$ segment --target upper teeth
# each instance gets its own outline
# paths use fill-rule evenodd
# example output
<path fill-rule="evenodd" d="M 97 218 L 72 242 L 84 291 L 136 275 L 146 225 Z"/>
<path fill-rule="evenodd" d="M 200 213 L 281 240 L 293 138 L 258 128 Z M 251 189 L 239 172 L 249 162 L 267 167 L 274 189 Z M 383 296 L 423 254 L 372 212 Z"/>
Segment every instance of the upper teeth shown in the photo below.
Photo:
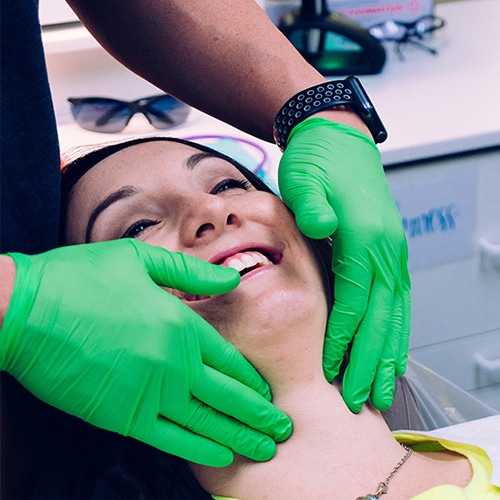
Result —
<path fill-rule="evenodd" d="M 258 252 L 252 251 L 250 252 L 238 253 L 230 258 L 225 262 L 225 266 L 233 268 L 240 272 L 245 269 L 257 266 L 262 266 L 271 265 L 272 263 L 266 256 Z"/>

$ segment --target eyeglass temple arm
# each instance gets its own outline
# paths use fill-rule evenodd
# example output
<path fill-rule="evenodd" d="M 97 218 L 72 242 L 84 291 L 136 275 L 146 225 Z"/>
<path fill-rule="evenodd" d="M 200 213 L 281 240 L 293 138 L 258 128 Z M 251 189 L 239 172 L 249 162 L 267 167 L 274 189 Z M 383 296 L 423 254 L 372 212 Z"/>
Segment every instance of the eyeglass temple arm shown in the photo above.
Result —
<path fill-rule="evenodd" d="M 437 49 L 434 48 L 427 45 L 420 40 L 413 37 L 405 37 L 396 44 L 401 45 L 407 43 L 409 43 L 418 47 L 434 55 L 437 55 L 438 53 Z"/>
<path fill-rule="evenodd" d="M 408 37 L 397 41 L 395 47 L 395 51 L 398 57 L 401 61 L 405 61 L 406 59 L 402 51 L 401 50 L 401 46 L 409 43 L 433 55 L 438 55 L 438 51 L 434 48 L 427 45 L 418 40 Z"/>

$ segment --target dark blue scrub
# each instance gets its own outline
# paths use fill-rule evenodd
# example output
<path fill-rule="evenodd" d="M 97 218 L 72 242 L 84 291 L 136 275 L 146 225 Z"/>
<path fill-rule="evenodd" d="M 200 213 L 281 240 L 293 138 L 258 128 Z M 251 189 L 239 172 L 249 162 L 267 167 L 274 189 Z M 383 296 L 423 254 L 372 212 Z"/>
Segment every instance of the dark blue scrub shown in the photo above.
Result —
<path fill-rule="evenodd" d="M 211 498 L 192 477 L 185 462 L 134 440 L 96 428 L 43 403 L 29 393 L 7 374 L 2 371 L 0 382 L 1 408 L 0 479 L 0 499 L 79 500 L 134 500 L 138 499 L 193 500 Z M 59 154 L 56 125 L 48 82 L 38 16 L 38 0 L 1 0 L 1 38 L 1 185 L 0 253 L 15 251 L 31 254 L 45 251 L 57 246 L 60 196 Z"/>
<path fill-rule="evenodd" d="M 0 116 L 1 136 L 1 158 L 0 253 L 15 251 L 26 253 L 38 253 L 57 246 L 58 236 L 59 202 L 60 193 L 59 158 L 56 125 L 48 82 L 38 17 L 38 0 L 1 0 L 1 112 Z"/>
<path fill-rule="evenodd" d="M 57 246 L 58 233 L 60 178 L 59 173 L 59 155 L 55 120 L 46 71 L 38 17 L 38 0 L 1 0 L 0 22 L 1 52 L 1 112 L 0 116 L 1 138 L 0 161 L 1 170 L 0 185 L 0 253 L 15 251 L 26 253 L 38 253 Z M 42 469 L 47 457 L 46 450 L 50 448 L 53 434 L 51 429 L 52 413 L 57 412 L 36 399 L 5 373 L 1 373 L 1 444 L 2 455 L 0 474 L 0 498 L 33 498 L 43 475 Z"/>

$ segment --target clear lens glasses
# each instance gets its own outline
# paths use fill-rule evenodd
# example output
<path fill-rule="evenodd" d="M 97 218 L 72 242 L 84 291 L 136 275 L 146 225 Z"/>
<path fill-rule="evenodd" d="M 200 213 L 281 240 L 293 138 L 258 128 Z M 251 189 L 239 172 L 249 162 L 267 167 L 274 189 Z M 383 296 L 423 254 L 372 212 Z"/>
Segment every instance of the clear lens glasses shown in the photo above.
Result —
<path fill-rule="evenodd" d="M 393 20 L 388 20 L 373 26 L 369 29 L 370 34 L 381 41 L 396 42 L 396 52 L 400 59 L 404 59 L 403 55 L 401 51 L 401 46 L 405 44 L 412 44 L 421 48 L 434 55 L 437 55 L 437 50 L 421 42 L 435 31 L 445 26 L 445 22 L 442 18 L 430 15 L 426 15 L 412 22 L 405 22 Z"/>

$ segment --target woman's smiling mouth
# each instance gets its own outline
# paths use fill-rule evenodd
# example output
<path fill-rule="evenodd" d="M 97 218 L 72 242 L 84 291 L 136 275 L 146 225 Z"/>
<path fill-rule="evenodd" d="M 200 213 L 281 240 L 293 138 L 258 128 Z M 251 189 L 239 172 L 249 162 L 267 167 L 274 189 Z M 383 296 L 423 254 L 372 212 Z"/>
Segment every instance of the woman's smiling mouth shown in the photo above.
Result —
<path fill-rule="evenodd" d="M 225 267 L 229 267 L 238 271 L 242 278 L 252 272 L 264 267 L 276 265 L 280 263 L 282 257 L 281 253 L 275 250 L 268 250 L 252 248 L 253 249 L 241 250 L 237 251 L 226 257 L 218 260 L 215 264 Z M 192 294 L 188 294 L 177 290 L 173 290 L 174 295 L 187 302 L 193 302 L 211 298 L 210 296 L 201 296 Z"/>
<path fill-rule="evenodd" d="M 257 268 L 274 264 L 265 254 L 258 251 L 250 251 L 248 252 L 239 252 L 224 261 L 221 265 L 224 267 L 230 267 L 236 269 L 242 277 L 249 272 Z"/>

